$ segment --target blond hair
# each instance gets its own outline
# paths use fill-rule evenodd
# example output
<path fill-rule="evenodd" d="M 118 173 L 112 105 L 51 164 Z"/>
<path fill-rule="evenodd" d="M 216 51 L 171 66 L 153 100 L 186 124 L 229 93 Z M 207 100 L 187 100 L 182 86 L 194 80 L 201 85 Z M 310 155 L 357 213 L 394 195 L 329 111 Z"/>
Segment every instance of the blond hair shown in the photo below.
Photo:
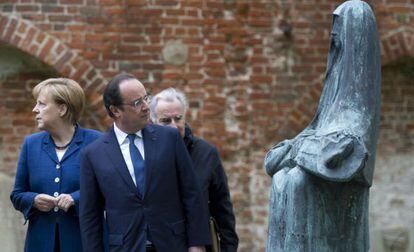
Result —
<path fill-rule="evenodd" d="M 64 78 L 51 78 L 41 82 L 35 86 L 32 92 L 34 98 L 37 99 L 41 91 L 45 88 L 50 93 L 55 103 L 60 105 L 63 104 L 67 106 L 67 111 L 63 117 L 67 121 L 74 124 L 78 122 L 84 109 L 85 105 L 85 95 L 83 90 L 81 86 L 75 81 L 70 79 Z"/>

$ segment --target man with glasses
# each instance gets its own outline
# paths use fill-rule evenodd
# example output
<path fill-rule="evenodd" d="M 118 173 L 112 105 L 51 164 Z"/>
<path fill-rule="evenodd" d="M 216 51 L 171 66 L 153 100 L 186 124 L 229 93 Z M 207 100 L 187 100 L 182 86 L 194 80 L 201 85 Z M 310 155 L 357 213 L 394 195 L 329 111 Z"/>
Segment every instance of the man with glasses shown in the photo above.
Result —
<path fill-rule="evenodd" d="M 105 212 L 106 227 L 108 228 L 108 240 L 110 251 L 131 251 L 135 252 L 154 251 L 170 251 L 174 252 L 195 251 L 204 251 L 204 245 L 209 244 L 208 215 L 201 200 L 201 191 L 197 183 L 190 157 L 186 152 L 184 143 L 176 130 L 149 124 L 149 110 L 148 103 L 150 99 L 143 85 L 132 75 L 123 73 L 114 77 L 109 83 L 104 91 L 103 98 L 107 112 L 114 122 L 113 127 L 104 135 L 86 148 L 81 156 L 80 223 L 83 246 L 85 251 L 103 251 L 102 229 L 103 213 Z"/>
<path fill-rule="evenodd" d="M 235 231 L 235 219 L 226 177 L 217 149 L 212 145 L 201 139 L 193 135 L 188 124 L 186 124 L 185 117 L 187 106 L 187 99 L 183 93 L 172 88 L 169 88 L 162 91 L 153 97 L 150 105 L 151 119 L 156 124 L 177 128 L 183 138 L 194 165 L 195 171 L 202 189 L 204 201 L 208 206 L 210 215 L 216 221 L 219 231 L 221 252 L 236 252 L 238 245 L 238 237 Z M 212 251 L 210 246 L 207 251 Z"/>

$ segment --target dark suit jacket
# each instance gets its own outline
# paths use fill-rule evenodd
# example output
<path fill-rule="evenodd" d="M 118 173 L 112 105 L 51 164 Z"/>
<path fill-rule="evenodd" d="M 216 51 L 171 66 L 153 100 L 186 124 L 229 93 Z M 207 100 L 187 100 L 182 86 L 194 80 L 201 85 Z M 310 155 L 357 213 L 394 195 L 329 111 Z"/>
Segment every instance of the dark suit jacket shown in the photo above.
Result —
<path fill-rule="evenodd" d="M 59 228 L 60 238 L 60 251 L 64 252 L 77 251 L 81 251 L 82 247 L 79 226 L 78 212 L 79 206 L 79 182 L 80 150 L 102 135 L 96 131 L 82 128 L 78 126 L 72 141 L 61 160 L 59 162 L 50 134 L 44 131 L 33 134 L 25 138 L 20 154 L 16 175 L 15 185 L 11 193 L 10 198 L 15 208 L 23 213 L 25 219 L 29 221 L 29 225 L 26 237 L 25 252 L 36 251 L 50 252 L 54 251 L 55 233 L 56 224 Z M 63 193 L 71 195 L 75 202 L 75 206 L 71 207 L 67 212 L 55 208 L 48 212 L 42 212 L 33 207 L 34 199 L 40 192 L 52 196 L 58 195 Z"/>
<path fill-rule="evenodd" d="M 184 141 L 189 152 L 200 184 L 202 189 L 204 199 L 208 204 L 210 215 L 215 219 L 219 229 L 220 237 L 220 246 L 222 252 L 236 252 L 238 247 L 238 242 L 239 240 L 235 228 L 235 218 L 232 205 L 227 181 L 227 177 L 221 162 L 219 154 L 216 148 L 207 142 L 193 135 L 190 128 L 187 124 L 185 127 L 185 132 Z M 209 247 L 206 251 L 210 251 Z"/>
<path fill-rule="evenodd" d="M 84 251 L 102 251 L 102 213 L 106 210 L 106 222 L 108 229 L 110 251 L 145 251 L 145 244 L 147 240 L 151 240 L 158 251 L 187 251 L 189 246 L 210 244 L 207 210 L 202 206 L 201 191 L 198 185 L 189 155 L 177 130 L 171 128 L 154 125 L 149 125 L 143 129 L 143 137 L 145 153 L 145 163 L 146 181 L 143 198 L 141 198 L 127 168 L 113 129 L 85 149 L 81 158 L 81 184 L 80 220 L 82 239 Z"/>

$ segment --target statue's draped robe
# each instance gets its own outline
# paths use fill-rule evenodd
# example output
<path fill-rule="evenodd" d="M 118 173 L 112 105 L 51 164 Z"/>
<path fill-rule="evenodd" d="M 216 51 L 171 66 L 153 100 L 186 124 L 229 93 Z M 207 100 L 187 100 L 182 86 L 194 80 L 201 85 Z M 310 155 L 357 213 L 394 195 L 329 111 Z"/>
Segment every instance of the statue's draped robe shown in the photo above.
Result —
<path fill-rule="evenodd" d="M 265 159 L 265 167 L 268 174 L 273 177 L 271 190 L 267 252 L 279 251 L 318 251 L 369 251 L 368 226 L 368 203 L 369 191 L 372 181 L 380 115 L 380 52 L 375 18 L 368 4 L 358 0 L 346 1 L 334 11 L 334 16 L 325 82 L 316 115 L 308 127 L 293 139 L 283 141 L 271 149 Z"/>

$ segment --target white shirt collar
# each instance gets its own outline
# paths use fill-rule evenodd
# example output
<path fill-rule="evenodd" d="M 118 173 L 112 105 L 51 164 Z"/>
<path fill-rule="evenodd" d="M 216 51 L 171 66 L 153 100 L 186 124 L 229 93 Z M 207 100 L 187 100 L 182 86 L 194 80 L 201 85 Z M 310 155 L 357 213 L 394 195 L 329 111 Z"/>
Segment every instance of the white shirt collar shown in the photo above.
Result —
<path fill-rule="evenodd" d="M 116 123 L 114 123 L 114 131 L 118 142 L 120 146 L 121 145 L 126 141 L 128 134 L 119 129 L 116 125 Z M 135 133 L 139 138 L 142 138 L 142 130 L 140 130 Z"/>

